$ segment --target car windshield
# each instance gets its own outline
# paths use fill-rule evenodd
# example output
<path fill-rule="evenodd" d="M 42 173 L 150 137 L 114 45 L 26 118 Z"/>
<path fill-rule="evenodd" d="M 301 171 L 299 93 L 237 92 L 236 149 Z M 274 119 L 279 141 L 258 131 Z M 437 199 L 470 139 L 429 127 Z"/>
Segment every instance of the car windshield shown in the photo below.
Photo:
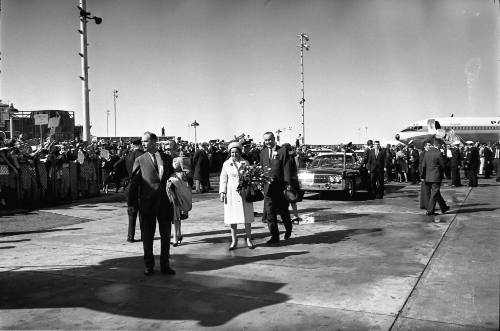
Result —
<path fill-rule="evenodd" d="M 323 156 L 319 156 L 314 159 L 311 164 L 310 168 L 343 168 L 344 164 L 344 155 L 325 155 Z M 349 155 L 346 155 L 346 168 L 352 168 L 354 164 L 353 156 Z"/>

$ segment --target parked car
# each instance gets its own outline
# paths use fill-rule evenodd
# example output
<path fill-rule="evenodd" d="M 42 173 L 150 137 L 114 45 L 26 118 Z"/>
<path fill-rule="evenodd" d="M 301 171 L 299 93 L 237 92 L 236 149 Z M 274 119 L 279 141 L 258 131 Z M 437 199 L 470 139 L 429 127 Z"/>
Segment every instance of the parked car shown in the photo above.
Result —
<path fill-rule="evenodd" d="M 306 168 L 298 170 L 298 177 L 301 189 L 307 192 L 321 192 L 344 191 L 349 198 L 353 198 L 358 190 L 364 190 L 368 189 L 369 176 L 365 168 L 361 167 L 359 157 L 354 153 L 348 153 L 336 152 L 317 156 Z"/>

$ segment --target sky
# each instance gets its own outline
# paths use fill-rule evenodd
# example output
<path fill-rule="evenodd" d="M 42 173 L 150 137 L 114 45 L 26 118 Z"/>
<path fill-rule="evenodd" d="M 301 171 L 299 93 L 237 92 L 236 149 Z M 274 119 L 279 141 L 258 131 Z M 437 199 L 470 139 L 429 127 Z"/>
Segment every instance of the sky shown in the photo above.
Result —
<path fill-rule="evenodd" d="M 159 133 L 164 126 L 167 134 L 194 141 L 194 129 L 188 125 L 197 120 L 197 140 L 226 139 L 244 133 L 261 142 L 263 132 L 282 130 L 282 140 L 291 141 L 302 132 L 299 33 L 308 33 L 310 50 L 304 52 L 305 116 L 305 139 L 307 144 L 330 144 L 371 139 L 393 139 L 396 132 L 419 119 L 448 116 L 499 116 L 499 35 L 499 0 L 169 0 L 87 0 L 87 10 L 103 19 L 103 24 L 88 23 L 88 38 L 91 135 L 114 135 L 113 90 L 118 90 L 116 123 L 118 136 L 139 136 L 147 130 Z M 1 0 L 0 31 L 0 98 L 22 111 L 57 109 L 74 111 L 77 124 L 83 123 L 80 63 L 80 49 L 78 0 Z"/>

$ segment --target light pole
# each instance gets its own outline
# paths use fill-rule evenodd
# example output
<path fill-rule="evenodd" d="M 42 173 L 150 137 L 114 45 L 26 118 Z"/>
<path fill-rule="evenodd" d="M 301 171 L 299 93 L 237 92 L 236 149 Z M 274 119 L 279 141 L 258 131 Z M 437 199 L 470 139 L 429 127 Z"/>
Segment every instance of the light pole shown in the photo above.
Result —
<path fill-rule="evenodd" d="M 369 127 L 365 126 L 365 140 L 368 140 L 368 137 L 367 132 L 368 128 Z"/>
<path fill-rule="evenodd" d="M 304 77 L 304 63 L 303 59 L 304 49 L 309 52 L 310 46 L 306 43 L 309 41 L 309 37 L 306 33 L 302 33 L 298 35 L 299 39 L 300 56 L 301 72 L 301 98 L 299 102 L 301 106 L 302 110 L 302 141 L 305 145 L 305 104 L 306 98 L 305 100 Z"/>
<path fill-rule="evenodd" d="M 118 97 L 118 90 L 113 90 L 114 109 L 114 136 L 117 137 L 117 129 L 116 122 L 117 124 L 116 107 L 116 100 Z"/>
<path fill-rule="evenodd" d="M 361 131 L 360 133 L 361 129 L 362 128 L 358 128 L 358 143 L 361 143 Z"/>
<path fill-rule="evenodd" d="M 276 131 L 277 137 L 277 139 L 276 139 L 279 144 L 280 141 L 280 135 L 282 131 L 279 129 Z"/>
<path fill-rule="evenodd" d="M 193 127 L 194 127 L 194 137 L 195 147 L 195 151 L 197 148 L 197 128 L 200 124 L 195 120 L 194 122 L 189 125 Z"/>
<path fill-rule="evenodd" d="M 109 139 L 109 120 L 110 110 L 106 110 L 106 135 Z"/>
<path fill-rule="evenodd" d="M 81 51 L 79 54 L 81 58 L 81 74 L 80 78 L 82 82 L 83 116 L 83 140 L 88 142 L 90 139 L 90 126 L 89 103 L 88 65 L 88 61 L 87 48 L 88 45 L 87 40 L 87 23 L 89 19 L 94 19 L 96 24 L 101 24 L 103 20 L 99 17 L 91 16 L 91 13 L 86 11 L 86 0 L 79 0 L 79 6 L 76 7 L 80 10 L 80 29 L 78 30 L 80 34 L 81 47 Z"/>

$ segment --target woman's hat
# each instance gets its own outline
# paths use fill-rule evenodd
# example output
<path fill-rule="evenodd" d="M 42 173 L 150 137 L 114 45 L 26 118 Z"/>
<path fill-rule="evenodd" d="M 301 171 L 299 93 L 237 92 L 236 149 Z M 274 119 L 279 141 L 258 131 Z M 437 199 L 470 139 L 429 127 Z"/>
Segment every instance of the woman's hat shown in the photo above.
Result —
<path fill-rule="evenodd" d="M 238 142 L 231 142 L 228 147 L 228 151 L 230 152 L 232 148 L 236 148 L 240 150 L 241 152 L 242 148 L 242 144 Z"/>

